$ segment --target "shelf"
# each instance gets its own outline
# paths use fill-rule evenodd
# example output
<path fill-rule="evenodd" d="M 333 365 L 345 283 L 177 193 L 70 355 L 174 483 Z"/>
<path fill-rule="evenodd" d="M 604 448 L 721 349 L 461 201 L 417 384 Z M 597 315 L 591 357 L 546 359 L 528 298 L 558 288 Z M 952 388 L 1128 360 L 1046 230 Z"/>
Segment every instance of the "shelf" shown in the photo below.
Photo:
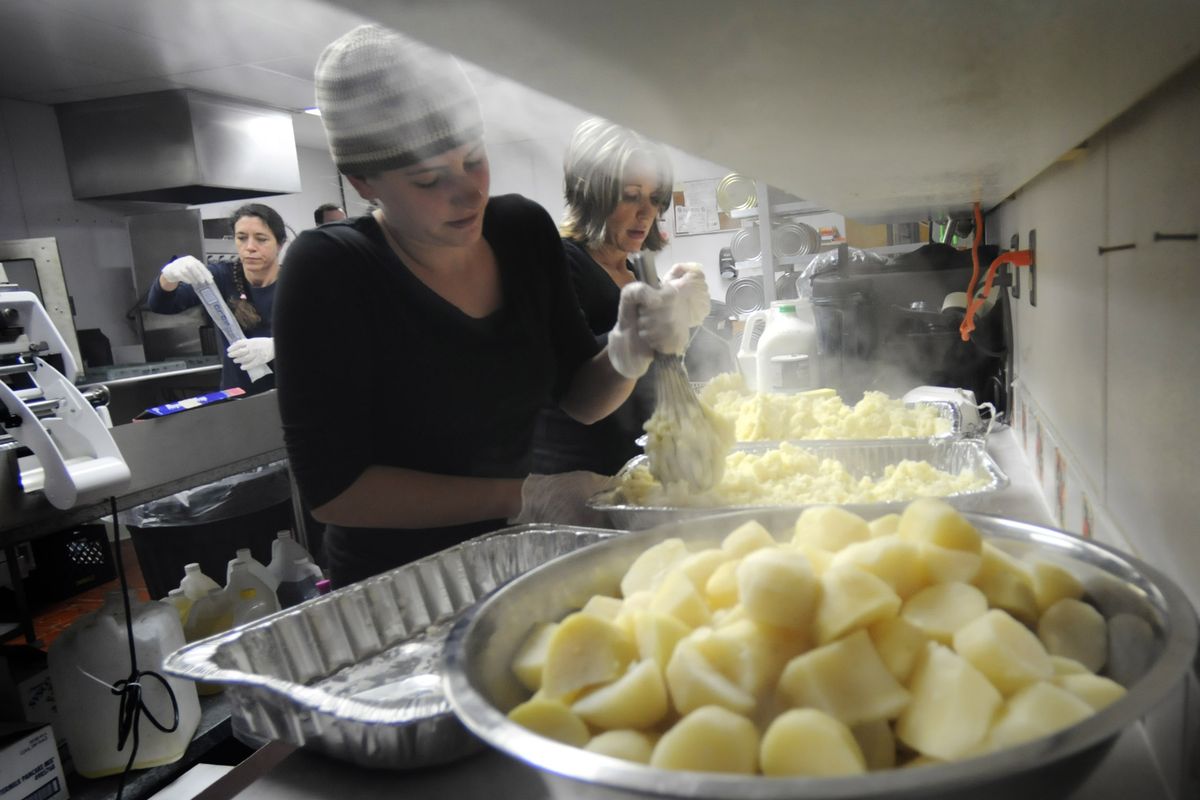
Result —
<path fill-rule="evenodd" d="M 805 216 L 832 213 L 830 209 L 823 207 L 818 204 L 803 201 L 799 202 L 776 204 L 771 207 L 772 216 Z M 748 209 L 740 209 L 729 212 L 730 218 L 737 219 L 758 218 L 760 208 L 756 207 Z"/>

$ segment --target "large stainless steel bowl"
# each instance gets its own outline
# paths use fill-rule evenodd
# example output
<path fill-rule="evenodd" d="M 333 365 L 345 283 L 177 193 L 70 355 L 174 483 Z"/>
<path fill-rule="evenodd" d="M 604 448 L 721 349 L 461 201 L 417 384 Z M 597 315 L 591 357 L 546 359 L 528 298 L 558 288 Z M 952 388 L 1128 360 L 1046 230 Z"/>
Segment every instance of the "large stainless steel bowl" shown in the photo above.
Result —
<path fill-rule="evenodd" d="M 1052 529 L 975 514 L 966 515 L 993 544 L 1017 555 L 1033 551 L 1040 557 L 1064 565 L 1084 582 L 1089 599 L 1109 621 L 1110 657 L 1105 674 L 1129 688 L 1122 699 L 1088 719 L 1059 733 L 992 754 L 964 761 L 840 778 L 765 778 L 663 770 L 611 758 L 549 740 L 507 720 L 505 713 L 528 696 L 509 669 L 514 653 L 534 623 L 562 618 L 597 593 L 614 594 L 625 568 L 647 547 L 671 536 L 681 536 L 695 548 L 714 545 L 739 523 L 756 518 L 780 538 L 793 528 L 795 511 L 764 509 L 672 523 L 610 539 L 547 563 L 501 587 L 454 626 L 445 651 L 445 687 L 451 707 L 468 728 L 490 745 L 541 770 L 550 789 L 563 798 L 663 797 L 764 800 L 943 798 L 1061 800 L 1101 761 L 1121 732 L 1156 711 L 1162 714 L 1185 682 L 1197 653 L 1197 615 L 1180 589 L 1158 571 L 1114 549 Z"/>

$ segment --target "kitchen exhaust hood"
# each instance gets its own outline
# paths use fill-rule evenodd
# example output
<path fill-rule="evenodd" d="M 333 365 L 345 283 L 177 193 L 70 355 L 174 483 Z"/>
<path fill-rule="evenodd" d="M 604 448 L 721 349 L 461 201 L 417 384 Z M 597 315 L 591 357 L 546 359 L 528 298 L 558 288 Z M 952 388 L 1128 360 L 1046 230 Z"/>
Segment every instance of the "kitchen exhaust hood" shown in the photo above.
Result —
<path fill-rule="evenodd" d="M 248 105 L 241 102 L 189 90 L 172 90 L 61 104 L 56 109 L 74 197 L 78 199 L 134 200 L 195 205 L 296 192 L 302 188 L 291 116 L 287 112 Z"/>

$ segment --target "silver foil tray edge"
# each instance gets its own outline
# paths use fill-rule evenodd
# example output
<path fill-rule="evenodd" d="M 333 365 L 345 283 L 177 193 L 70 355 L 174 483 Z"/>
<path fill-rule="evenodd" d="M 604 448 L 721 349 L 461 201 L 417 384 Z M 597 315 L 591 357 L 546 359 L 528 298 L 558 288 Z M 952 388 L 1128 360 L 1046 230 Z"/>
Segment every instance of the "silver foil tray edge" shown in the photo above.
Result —
<path fill-rule="evenodd" d="M 560 555 L 619 533 L 611 530 L 535 524 L 498 530 L 254 622 L 184 646 L 167 657 L 163 669 L 172 675 L 223 686 L 230 699 L 236 730 L 254 740 L 282 740 L 367 767 L 413 768 L 451 761 L 476 751 L 480 746 L 451 713 L 441 690 L 440 658 L 443 641 L 454 621 L 477 601 L 515 576 Z"/>

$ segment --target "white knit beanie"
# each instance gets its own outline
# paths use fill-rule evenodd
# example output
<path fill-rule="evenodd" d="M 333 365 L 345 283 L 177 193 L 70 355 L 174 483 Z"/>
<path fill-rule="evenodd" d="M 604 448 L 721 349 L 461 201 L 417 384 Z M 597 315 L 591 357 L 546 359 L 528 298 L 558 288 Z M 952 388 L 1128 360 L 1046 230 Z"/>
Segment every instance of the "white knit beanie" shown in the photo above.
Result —
<path fill-rule="evenodd" d="M 355 28 L 326 47 L 315 68 L 316 99 L 336 168 L 346 175 L 366 175 L 406 167 L 480 138 L 484 129 L 476 95 L 459 62 L 450 55 L 375 24 Z"/>

